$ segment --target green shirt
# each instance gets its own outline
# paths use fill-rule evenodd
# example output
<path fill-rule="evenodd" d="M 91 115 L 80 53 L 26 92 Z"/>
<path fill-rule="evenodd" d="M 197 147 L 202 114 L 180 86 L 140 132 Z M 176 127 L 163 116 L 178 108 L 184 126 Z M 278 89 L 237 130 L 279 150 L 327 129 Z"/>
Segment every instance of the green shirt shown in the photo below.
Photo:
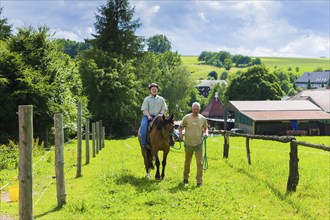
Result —
<path fill-rule="evenodd" d="M 185 128 L 185 147 L 186 147 L 192 150 L 198 150 L 201 146 L 202 148 L 203 134 L 203 129 L 207 127 L 207 121 L 204 116 L 200 114 L 199 113 L 197 117 L 194 117 L 191 112 L 190 114 L 185 115 L 181 122 L 180 126 Z"/>
<path fill-rule="evenodd" d="M 165 112 L 163 111 L 167 110 L 167 106 L 165 101 L 164 98 L 158 95 L 154 96 L 150 95 L 145 98 L 141 107 L 142 112 L 143 111 L 147 110 L 148 111 L 150 115 L 156 115 L 160 113 L 161 112 Z"/>

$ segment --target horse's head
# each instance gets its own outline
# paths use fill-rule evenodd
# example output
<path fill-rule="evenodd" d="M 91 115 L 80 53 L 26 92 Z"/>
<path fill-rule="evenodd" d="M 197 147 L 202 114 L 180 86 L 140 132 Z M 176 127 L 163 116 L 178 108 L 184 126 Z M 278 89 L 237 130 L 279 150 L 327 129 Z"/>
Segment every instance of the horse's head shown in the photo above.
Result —
<path fill-rule="evenodd" d="M 174 118 L 173 114 L 169 117 L 165 117 L 163 114 L 163 134 L 168 140 L 169 145 L 172 146 L 175 144 L 174 135 L 174 123 L 173 118 Z"/>

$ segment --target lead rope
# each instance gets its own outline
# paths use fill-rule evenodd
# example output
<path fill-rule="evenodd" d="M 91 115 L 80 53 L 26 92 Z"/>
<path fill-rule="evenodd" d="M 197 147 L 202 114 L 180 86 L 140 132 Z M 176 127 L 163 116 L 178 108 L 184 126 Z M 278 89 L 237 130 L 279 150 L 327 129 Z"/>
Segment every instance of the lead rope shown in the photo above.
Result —
<path fill-rule="evenodd" d="M 207 156 L 206 143 L 206 138 L 205 137 L 203 138 L 204 152 L 203 166 L 203 170 L 206 171 L 208 168 L 208 160 Z"/>

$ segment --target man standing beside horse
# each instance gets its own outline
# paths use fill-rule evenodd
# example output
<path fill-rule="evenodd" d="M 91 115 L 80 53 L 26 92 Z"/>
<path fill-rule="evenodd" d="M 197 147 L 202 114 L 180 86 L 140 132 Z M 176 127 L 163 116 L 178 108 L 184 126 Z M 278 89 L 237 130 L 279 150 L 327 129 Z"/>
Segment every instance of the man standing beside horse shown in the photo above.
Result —
<path fill-rule="evenodd" d="M 190 167 L 193 154 L 195 153 L 197 169 L 197 173 L 196 178 L 198 187 L 201 187 L 203 182 L 203 135 L 205 139 L 208 135 L 208 128 L 207 121 L 203 115 L 199 114 L 200 110 L 200 105 L 197 101 L 192 104 L 192 113 L 185 115 L 183 118 L 179 128 L 179 140 L 183 140 L 183 135 L 182 131 L 185 127 L 185 139 L 184 143 L 185 149 L 185 159 L 183 177 L 183 183 L 188 185 L 188 180 L 190 172 Z"/>

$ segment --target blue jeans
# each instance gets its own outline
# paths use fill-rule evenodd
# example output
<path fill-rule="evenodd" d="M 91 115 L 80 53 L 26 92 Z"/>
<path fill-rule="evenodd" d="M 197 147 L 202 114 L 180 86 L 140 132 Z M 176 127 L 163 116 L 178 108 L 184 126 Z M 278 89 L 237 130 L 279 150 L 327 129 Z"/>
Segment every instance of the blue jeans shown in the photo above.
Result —
<path fill-rule="evenodd" d="M 177 140 L 179 138 L 179 134 L 177 130 L 175 128 L 174 131 L 173 130 L 175 140 Z"/>
<path fill-rule="evenodd" d="M 143 117 L 141 121 L 140 132 L 141 138 L 141 142 L 142 146 L 147 144 L 147 136 L 149 121 L 147 116 L 143 116 Z M 155 117 L 153 116 L 152 116 L 153 118 Z"/>

